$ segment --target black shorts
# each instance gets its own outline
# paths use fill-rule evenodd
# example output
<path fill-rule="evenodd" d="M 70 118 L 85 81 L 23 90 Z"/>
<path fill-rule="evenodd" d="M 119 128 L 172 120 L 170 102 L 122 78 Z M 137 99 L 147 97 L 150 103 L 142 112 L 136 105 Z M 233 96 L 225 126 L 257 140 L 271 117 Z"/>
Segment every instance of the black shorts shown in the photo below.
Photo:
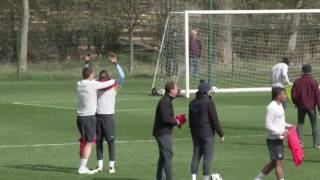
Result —
<path fill-rule="evenodd" d="M 114 141 L 115 139 L 115 119 L 113 114 L 101 115 L 103 114 L 98 114 L 96 115 L 97 119 L 97 140 L 101 140 L 105 139 L 107 141 Z"/>
<path fill-rule="evenodd" d="M 77 126 L 81 135 L 85 140 L 87 142 L 93 142 L 96 135 L 96 123 L 97 121 L 95 116 L 77 116 Z"/>
<path fill-rule="evenodd" d="M 283 140 L 277 139 L 275 140 L 271 139 L 267 139 L 267 143 L 269 151 L 271 161 L 272 160 L 283 160 L 284 158 L 284 149 Z"/>

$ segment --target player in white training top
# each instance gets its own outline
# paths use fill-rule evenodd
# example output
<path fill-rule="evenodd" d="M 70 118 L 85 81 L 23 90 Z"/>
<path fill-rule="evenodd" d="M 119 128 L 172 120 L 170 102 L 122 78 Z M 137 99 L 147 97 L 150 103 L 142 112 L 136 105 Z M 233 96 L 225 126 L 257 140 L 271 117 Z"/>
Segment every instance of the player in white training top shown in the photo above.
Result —
<path fill-rule="evenodd" d="M 104 167 L 103 158 L 103 143 L 105 139 L 108 143 L 109 157 L 109 173 L 111 174 L 115 173 L 115 120 L 114 116 L 115 112 L 115 104 L 117 92 L 117 89 L 121 87 L 124 81 L 125 75 L 121 67 L 117 62 L 117 57 L 113 52 L 111 55 L 111 61 L 116 67 L 117 73 L 119 78 L 113 86 L 102 90 L 98 91 L 97 118 L 97 144 L 96 148 L 98 164 L 98 171 L 103 171 L 103 165 Z M 104 82 L 102 81 L 107 81 L 111 79 L 107 71 L 102 70 L 99 75 L 99 81 Z"/>
<path fill-rule="evenodd" d="M 96 134 L 96 115 L 95 117 L 97 106 L 97 90 L 107 88 L 111 86 L 115 83 L 115 80 L 110 79 L 110 80 L 103 82 L 99 82 L 94 79 L 94 75 L 93 70 L 89 67 L 84 67 L 82 71 L 83 79 L 77 82 L 77 94 L 78 98 L 77 117 L 77 126 L 79 130 L 81 136 L 80 141 L 80 166 L 78 170 L 78 174 L 93 174 L 97 171 L 90 171 L 87 166 L 87 162 L 89 158 L 91 153 L 92 147 Z"/>

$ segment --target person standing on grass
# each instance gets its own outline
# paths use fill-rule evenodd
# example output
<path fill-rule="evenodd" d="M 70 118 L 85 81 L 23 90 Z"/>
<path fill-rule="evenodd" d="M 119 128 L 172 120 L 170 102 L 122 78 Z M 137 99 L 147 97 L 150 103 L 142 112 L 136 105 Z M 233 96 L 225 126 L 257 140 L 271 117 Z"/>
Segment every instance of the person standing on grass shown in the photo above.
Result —
<path fill-rule="evenodd" d="M 191 36 L 189 41 L 189 55 L 191 64 L 191 68 L 192 76 L 195 78 L 199 78 L 200 70 L 199 71 L 199 66 L 201 54 L 202 46 L 201 48 L 201 43 L 198 37 L 198 33 L 196 30 L 192 30 L 191 32 Z"/>
<path fill-rule="evenodd" d="M 174 126 L 180 125 L 179 121 L 175 119 L 173 107 L 173 102 L 178 93 L 178 88 L 177 84 L 173 81 L 168 81 L 165 86 L 165 94 L 158 103 L 156 110 L 154 125 L 153 131 L 153 135 L 157 142 L 159 150 L 159 158 L 157 166 L 157 170 L 156 179 L 159 180 L 165 179 L 168 180 L 173 180 L 172 171 L 172 160 L 173 156 L 172 147 L 172 130 Z M 163 170 L 165 173 L 165 177 L 163 177 Z"/>
<path fill-rule="evenodd" d="M 288 128 L 292 127 L 292 125 L 285 122 L 285 112 L 282 103 L 286 101 L 286 96 L 283 88 L 274 88 L 272 96 L 273 96 L 273 100 L 267 107 L 266 111 L 265 126 L 267 130 L 267 143 L 269 151 L 271 162 L 265 165 L 261 172 L 256 176 L 255 180 L 262 180 L 266 176 L 274 169 L 275 169 L 277 180 L 284 180 L 284 171 L 283 167 L 284 151 L 284 144 L 283 142 L 288 133 Z"/>
<path fill-rule="evenodd" d="M 97 140 L 96 151 L 98 163 L 98 171 L 103 171 L 103 147 L 104 139 L 108 142 L 109 155 L 109 173 L 111 174 L 115 173 L 115 120 L 114 116 L 115 112 L 115 104 L 117 92 L 117 88 L 121 88 L 124 82 L 125 75 L 120 65 L 118 64 L 116 55 L 112 53 L 111 56 L 111 61 L 116 67 L 119 78 L 114 86 L 104 89 L 98 91 L 97 110 Z M 99 82 L 103 82 L 107 81 L 111 79 L 107 71 L 103 70 L 99 73 Z"/>
<path fill-rule="evenodd" d="M 312 69 L 311 65 L 307 64 L 302 67 L 303 74 L 300 78 L 295 81 L 292 90 L 291 94 L 293 102 L 296 105 L 297 109 L 298 120 L 297 131 L 300 141 L 302 141 L 302 131 L 305 119 L 306 114 L 308 114 L 311 124 L 312 127 L 313 145 L 314 148 L 320 149 L 319 143 L 318 140 L 317 117 L 316 112 L 316 107 L 317 105 L 319 112 L 320 110 L 320 95 L 319 86 L 316 80 L 314 80 L 311 74 Z"/>
<path fill-rule="evenodd" d="M 107 88 L 112 86 L 115 84 L 115 80 L 111 80 L 103 82 L 99 82 L 94 80 L 94 73 L 91 67 L 84 67 L 82 71 L 83 80 L 77 81 L 77 95 L 78 99 L 77 114 L 77 118 L 76 123 L 81 136 L 80 143 L 83 144 L 83 148 L 80 151 L 80 166 L 78 170 L 78 174 L 93 174 L 97 171 L 91 171 L 87 166 L 87 162 L 90 156 L 92 149 L 93 143 L 95 139 L 96 133 L 96 115 L 95 117 L 97 106 L 97 90 Z"/>
<path fill-rule="evenodd" d="M 286 84 L 291 85 L 292 85 L 288 77 L 288 70 L 290 63 L 288 58 L 287 57 L 283 57 L 282 62 L 278 63 L 272 67 L 271 75 L 272 91 L 272 95 L 274 90 L 274 89 L 279 88 L 285 88 Z M 287 101 L 286 100 L 283 104 L 283 105 L 285 109 L 287 105 Z M 274 99 L 274 97 L 271 98 Z"/>
<path fill-rule="evenodd" d="M 221 127 L 216 109 L 215 104 L 209 95 L 210 87 L 208 84 L 201 80 L 195 99 L 190 102 L 189 107 L 189 116 L 190 122 L 189 124 L 191 132 L 193 143 L 193 155 L 192 159 L 191 168 L 192 180 L 196 180 L 197 178 L 198 168 L 201 157 L 203 156 L 203 180 L 209 180 L 210 176 L 210 169 L 212 158 L 213 158 L 214 140 L 215 133 L 217 132 L 220 137 L 220 142 L 223 143 L 224 141 L 224 133 Z"/>

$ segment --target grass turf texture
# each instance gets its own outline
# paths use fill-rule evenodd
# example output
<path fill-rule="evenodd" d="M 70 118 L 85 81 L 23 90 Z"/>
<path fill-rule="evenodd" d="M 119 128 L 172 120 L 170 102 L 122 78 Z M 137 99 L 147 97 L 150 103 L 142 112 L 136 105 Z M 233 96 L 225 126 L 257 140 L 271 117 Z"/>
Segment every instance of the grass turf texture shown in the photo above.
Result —
<path fill-rule="evenodd" d="M 155 107 L 159 98 L 147 95 L 152 79 L 127 79 L 124 87 L 118 94 L 116 121 L 117 125 L 116 136 L 119 141 L 116 145 L 117 173 L 111 176 L 105 172 L 96 175 L 86 176 L 77 175 L 77 170 L 79 162 L 78 151 L 78 144 L 68 144 L 59 146 L 23 147 L 14 147 L 10 145 L 20 145 L 76 143 L 79 136 L 75 121 L 76 94 L 74 81 L 49 82 L 41 81 L 0 82 L 0 147 L 0 179 L 69 179 L 112 180 L 149 180 L 154 179 L 158 155 L 157 144 L 153 141 L 142 142 L 134 140 L 153 140 L 151 133 L 153 125 Z M 269 159 L 265 139 L 264 118 L 265 108 L 270 99 L 269 93 L 257 93 L 245 94 L 220 94 L 214 95 L 220 118 L 226 134 L 226 144 L 219 144 L 216 137 L 215 154 L 211 172 L 220 172 L 225 180 L 245 180 L 252 179 Z M 318 176 L 318 170 L 320 166 L 319 151 L 311 149 L 310 125 L 306 120 L 304 141 L 305 147 L 305 161 L 301 168 L 297 168 L 293 165 L 290 152 L 286 149 L 285 171 L 286 179 L 295 180 L 305 179 L 310 180 Z M 192 151 L 192 144 L 188 127 L 186 125 L 182 130 L 174 129 L 174 156 L 173 163 L 174 179 L 179 180 L 190 179 L 190 166 Z M 176 113 L 187 113 L 188 99 L 178 98 L 174 104 Z M 290 105 L 287 110 L 287 122 L 295 123 L 296 112 L 294 107 Z M 89 167 L 95 168 L 96 164 L 95 153 L 93 153 L 89 162 Z M 266 180 L 276 179 L 273 172 Z M 202 165 L 200 165 L 199 174 L 202 174 Z M 24 103 L 29 105 L 16 104 L 14 103 Z M 10 147 L 1 147 L 6 145 Z"/>

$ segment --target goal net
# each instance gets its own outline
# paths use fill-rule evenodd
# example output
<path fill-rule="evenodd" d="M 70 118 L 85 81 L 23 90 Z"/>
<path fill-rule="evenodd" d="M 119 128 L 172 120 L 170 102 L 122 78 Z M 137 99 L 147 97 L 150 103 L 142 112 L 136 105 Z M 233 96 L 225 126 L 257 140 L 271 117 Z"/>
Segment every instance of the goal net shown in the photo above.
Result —
<path fill-rule="evenodd" d="M 320 76 L 320 10 L 315 9 L 311 10 L 238 10 L 196 11 L 174 12 L 170 13 L 167 19 L 165 27 L 152 87 L 152 94 L 163 94 L 164 84 L 169 80 L 173 80 L 177 81 L 182 94 L 189 97 L 191 93 L 195 93 L 200 80 L 204 80 L 209 83 L 212 87 L 217 87 L 217 92 L 244 92 L 269 91 L 271 85 L 270 78 L 270 74 L 272 66 L 281 61 L 284 56 L 290 58 L 289 75 L 290 80 L 293 81 L 301 75 L 301 66 L 306 63 L 313 65 L 313 74 L 316 78 Z"/>

